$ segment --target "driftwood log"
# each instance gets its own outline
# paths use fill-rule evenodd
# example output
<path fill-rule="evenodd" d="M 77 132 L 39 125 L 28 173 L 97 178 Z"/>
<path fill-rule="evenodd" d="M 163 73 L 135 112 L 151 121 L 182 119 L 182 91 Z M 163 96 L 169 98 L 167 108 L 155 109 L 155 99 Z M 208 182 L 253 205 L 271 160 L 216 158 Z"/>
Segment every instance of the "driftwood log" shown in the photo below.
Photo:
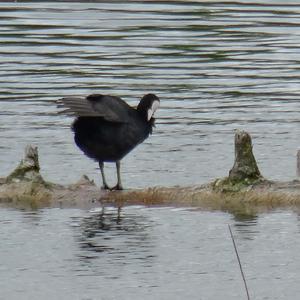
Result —
<path fill-rule="evenodd" d="M 253 154 L 251 138 L 246 131 L 237 131 L 235 135 L 235 159 L 234 164 L 227 177 L 203 185 L 186 187 L 155 187 L 143 189 L 116 191 L 103 191 L 84 175 L 76 184 L 62 185 L 48 182 L 41 177 L 37 147 L 27 146 L 25 150 L 25 156 L 13 172 L 6 177 L 0 179 L 0 204 L 24 208 L 59 207 L 68 207 L 91 208 L 95 206 L 114 205 L 119 207 L 132 204 L 153 205 L 194 206 L 204 209 L 214 209 L 244 214 L 251 214 L 261 210 L 283 207 L 298 209 L 300 205 L 300 181 L 296 180 L 289 182 L 276 182 L 265 179 L 260 172 Z"/>

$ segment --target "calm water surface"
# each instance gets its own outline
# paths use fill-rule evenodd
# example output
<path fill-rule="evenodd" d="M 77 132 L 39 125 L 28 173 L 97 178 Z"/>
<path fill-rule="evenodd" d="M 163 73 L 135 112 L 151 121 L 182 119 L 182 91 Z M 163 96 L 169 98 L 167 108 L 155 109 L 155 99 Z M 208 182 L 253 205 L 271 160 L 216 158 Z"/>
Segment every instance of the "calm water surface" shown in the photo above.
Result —
<path fill-rule="evenodd" d="M 38 3 L 0 3 L 0 176 L 5 176 L 17 163 L 27 142 L 39 145 L 43 173 L 47 180 L 66 183 L 76 181 L 84 172 L 98 181 L 99 175 L 95 163 L 84 157 L 74 145 L 70 130 L 71 118 L 57 114 L 55 100 L 66 95 L 84 95 L 97 92 L 121 96 L 133 106 L 144 93 L 153 92 L 160 97 L 162 106 L 157 115 L 157 127 L 153 135 L 124 159 L 123 173 L 124 185 L 131 187 L 201 183 L 226 174 L 233 162 L 233 135 L 236 128 L 248 130 L 253 136 L 255 153 L 263 175 L 273 179 L 291 179 L 295 177 L 295 153 L 299 146 L 300 42 L 300 5 L 295 1 L 252 1 L 218 1 L 151 3 L 63 3 L 42 1 Z M 103 216 L 97 211 L 47 209 L 34 212 L 0 209 L 0 299 L 123 299 L 201 299 L 205 300 L 246 299 L 227 224 L 232 224 L 252 299 L 284 299 L 295 300 L 299 299 L 300 239 L 299 214 L 280 212 L 242 219 L 223 213 L 212 213 L 186 209 L 126 207 L 119 220 L 112 208 Z M 114 169 L 109 167 L 110 181 L 114 181 Z"/>
<path fill-rule="evenodd" d="M 288 212 L 279 212 L 246 219 L 233 218 L 230 214 L 203 212 L 185 209 L 128 207 L 123 210 L 119 221 L 115 210 L 108 210 L 102 218 L 99 211 L 94 211 L 47 209 L 35 212 L 26 212 L 4 209 L 0 209 L 0 281 L 1 299 L 82 299 L 101 299 L 105 300 L 116 299 L 130 300 L 135 299 L 179 299 L 200 299 L 207 300 L 234 299 L 238 300 L 246 299 L 244 288 L 227 225 L 231 224 L 246 276 L 252 299 L 284 299 L 295 300 L 299 299 L 300 239 L 300 215 Z"/>
<path fill-rule="evenodd" d="M 91 93 L 107 93 L 121 96 L 133 106 L 144 93 L 155 92 L 161 99 L 161 108 L 157 115 L 157 126 L 153 136 L 124 159 L 123 174 L 125 186 L 136 187 L 161 184 L 165 185 L 202 183 L 227 174 L 233 163 L 233 142 L 234 128 L 246 129 L 253 135 L 255 153 L 263 175 L 273 179 L 291 179 L 295 177 L 295 153 L 299 146 L 300 36 L 300 4 L 295 1 L 255 1 L 227 2 L 217 1 L 153 3 L 83 3 L 63 3 L 43 1 L 36 3 L 0 3 L 0 109 L 1 113 L 0 130 L 0 176 L 7 175 L 22 155 L 24 146 L 29 142 L 39 146 L 43 172 L 47 179 L 66 183 L 76 181 L 84 172 L 99 182 L 98 165 L 84 157 L 74 145 L 72 134 L 69 129 L 72 119 L 58 114 L 54 101 L 60 97 L 70 95 L 85 95 Z M 109 179 L 115 181 L 113 169 L 111 165 Z"/>

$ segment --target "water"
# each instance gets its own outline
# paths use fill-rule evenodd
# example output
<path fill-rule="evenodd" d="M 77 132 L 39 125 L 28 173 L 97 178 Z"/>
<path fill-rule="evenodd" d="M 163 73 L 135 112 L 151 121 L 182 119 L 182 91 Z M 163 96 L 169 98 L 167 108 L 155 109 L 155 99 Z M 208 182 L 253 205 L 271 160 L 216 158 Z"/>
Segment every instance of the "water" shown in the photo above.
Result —
<path fill-rule="evenodd" d="M 234 299 L 246 299 L 245 291 L 227 225 L 231 224 L 250 291 L 251 299 L 282 299 L 297 300 L 299 296 L 300 240 L 299 215 L 289 212 L 279 212 L 246 219 L 233 218 L 230 214 L 205 212 L 195 210 L 164 208 L 126 207 L 118 220 L 116 210 L 108 210 L 103 218 L 98 211 L 46 209 L 34 212 L 26 212 L 4 209 L 0 209 L 0 279 L 1 299 L 104 299 L 108 300 L 113 299 L 201 299 L 205 300 Z"/>
<path fill-rule="evenodd" d="M 74 145 L 70 130 L 71 118 L 57 114 L 55 100 L 66 95 L 84 95 L 97 92 L 121 96 L 133 106 L 144 93 L 155 92 L 161 99 L 161 107 L 157 115 L 157 126 L 153 135 L 124 159 L 123 178 L 125 187 L 202 183 L 227 174 L 233 163 L 233 135 L 236 128 L 248 130 L 254 138 L 254 151 L 263 174 L 270 179 L 288 180 L 295 178 L 295 154 L 299 144 L 299 117 L 300 7 L 297 1 L 218 1 L 151 3 L 104 2 L 90 3 L 63 3 L 42 1 L 37 3 L 0 2 L 0 176 L 5 176 L 14 168 L 28 142 L 39 146 L 42 171 L 46 179 L 63 183 L 75 182 L 84 172 L 99 182 L 99 176 L 96 164 L 84 157 Z M 129 299 L 240 299 L 246 299 L 242 281 L 227 226 L 232 225 L 252 299 L 299 299 L 299 215 L 291 212 L 276 212 L 245 219 L 218 212 L 213 213 L 187 209 L 126 207 L 118 220 L 115 210 L 108 210 L 103 218 L 98 211 L 44 209 L 32 213 L 0 208 L 0 299 Z M 113 167 L 109 167 L 109 181 L 115 181 Z"/>
<path fill-rule="evenodd" d="M 295 154 L 299 144 L 299 98 L 300 82 L 299 78 L 300 8 L 296 1 L 253 1 L 218 1 L 151 3 L 104 2 L 88 3 L 63 3 L 43 1 L 36 3 L 23 3 L 13 2 L 0 4 L 0 141 L 0 176 L 5 176 L 15 167 L 16 161 L 23 156 L 23 149 L 29 142 L 39 146 L 43 175 L 49 180 L 65 183 L 75 182 L 84 173 L 99 182 L 99 172 L 96 164 L 83 156 L 73 143 L 73 137 L 69 128 L 72 121 L 70 117 L 58 115 L 55 100 L 66 95 L 86 95 L 90 93 L 107 93 L 121 96 L 133 106 L 144 93 L 155 92 L 161 99 L 161 107 L 157 115 L 157 127 L 151 137 L 126 157 L 122 168 L 124 185 L 128 187 L 203 183 L 217 177 L 225 176 L 233 163 L 233 135 L 236 128 L 248 130 L 254 138 L 254 151 L 263 174 L 270 179 L 288 180 L 295 178 Z M 114 166 L 110 166 L 108 178 L 112 185 L 115 180 Z"/>

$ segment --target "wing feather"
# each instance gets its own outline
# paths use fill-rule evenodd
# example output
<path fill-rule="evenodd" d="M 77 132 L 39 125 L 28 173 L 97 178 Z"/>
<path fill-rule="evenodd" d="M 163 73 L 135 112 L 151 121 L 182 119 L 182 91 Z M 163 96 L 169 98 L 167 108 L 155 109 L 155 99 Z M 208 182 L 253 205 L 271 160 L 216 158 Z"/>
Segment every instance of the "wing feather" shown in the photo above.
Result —
<path fill-rule="evenodd" d="M 66 108 L 61 112 L 81 117 L 101 117 L 108 121 L 115 122 L 121 122 L 123 123 L 128 122 L 128 115 L 129 111 L 134 109 L 121 99 L 122 98 L 106 95 L 95 94 L 84 97 L 68 97 L 62 98 L 58 100 L 58 107 Z"/>

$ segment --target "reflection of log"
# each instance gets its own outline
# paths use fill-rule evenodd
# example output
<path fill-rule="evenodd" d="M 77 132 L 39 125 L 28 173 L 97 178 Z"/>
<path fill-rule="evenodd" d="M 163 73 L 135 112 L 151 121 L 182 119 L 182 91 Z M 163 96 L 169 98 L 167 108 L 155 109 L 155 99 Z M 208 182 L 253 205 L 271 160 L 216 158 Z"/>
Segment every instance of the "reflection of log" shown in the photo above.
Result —
<path fill-rule="evenodd" d="M 240 211 L 247 212 L 261 208 L 271 208 L 281 206 L 296 207 L 300 206 L 300 181 L 294 181 L 285 183 L 268 181 L 262 177 L 256 163 L 252 150 L 251 138 L 249 134 L 243 131 L 237 131 L 235 137 L 235 162 L 227 177 L 205 185 L 189 187 L 172 187 L 168 188 L 158 187 L 136 190 L 114 191 L 102 191 L 91 181 L 85 175 L 78 183 L 64 186 L 47 182 L 41 177 L 39 164 L 37 148 L 28 146 L 25 151 L 25 157 L 9 176 L 0 180 L 0 202 L 8 205 L 34 208 L 47 206 L 54 207 L 82 207 L 87 208 L 102 205 L 106 203 L 120 206 L 128 204 L 161 205 L 190 205 L 208 209 L 216 209 L 230 211 Z"/>

